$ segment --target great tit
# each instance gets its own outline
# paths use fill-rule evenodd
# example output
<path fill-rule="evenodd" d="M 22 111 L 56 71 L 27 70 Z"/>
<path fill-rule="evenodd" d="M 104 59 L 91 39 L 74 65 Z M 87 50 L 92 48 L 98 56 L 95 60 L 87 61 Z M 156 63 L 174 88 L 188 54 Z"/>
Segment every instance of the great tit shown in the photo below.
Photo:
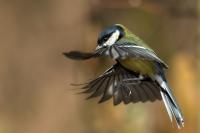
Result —
<path fill-rule="evenodd" d="M 140 101 L 142 102 L 159 100 L 163 100 L 165 106 L 169 116 L 171 123 L 175 117 L 178 128 L 184 127 L 184 119 L 182 115 L 181 111 L 174 97 L 165 77 L 165 71 L 168 67 L 165 62 L 161 60 L 151 48 L 143 41 L 138 37 L 132 33 L 124 26 L 120 24 L 115 24 L 109 27 L 108 27 L 102 31 L 99 35 L 96 48 L 94 51 L 89 53 L 77 51 L 65 52 L 64 55 L 69 58 L 77 60 L 84 60 L 104 56 L 110 57 L 117 62 L 102 74 L 95 79 L 90 81 L 83 86 L 84 93 L 89 93 L 91 94 L 88 99 L 99 96 L 102 96 L 99 102 L 103 102 L 113 97 L 113 104 L 118 105 L 122 101 L 126 104 L 131 103 L 129 102 L 135 103 Z"/>

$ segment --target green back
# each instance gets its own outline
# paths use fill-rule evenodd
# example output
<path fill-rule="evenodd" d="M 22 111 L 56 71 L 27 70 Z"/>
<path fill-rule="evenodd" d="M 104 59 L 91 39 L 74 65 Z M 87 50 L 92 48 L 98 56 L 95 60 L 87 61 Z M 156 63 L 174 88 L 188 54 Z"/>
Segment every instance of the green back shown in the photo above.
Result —
<path fill-rule="evenodd" d="M 125 36 L 119 41 L 125 42 L 129 42 L 137 45 L 140 46 L 144 47 L 152 51 L 153 51 L 144 41 L 130 31 L 124 26 L 120 24 L 115 24 L 123 28 L 125 32 Z"/>

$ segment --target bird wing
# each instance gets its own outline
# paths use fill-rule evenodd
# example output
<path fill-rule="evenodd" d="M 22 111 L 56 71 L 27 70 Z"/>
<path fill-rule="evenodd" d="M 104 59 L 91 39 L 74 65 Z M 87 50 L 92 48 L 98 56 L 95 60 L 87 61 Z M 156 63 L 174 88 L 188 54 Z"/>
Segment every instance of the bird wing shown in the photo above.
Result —
<path fill-rule="evenodd" d="M 101 96 L 99 103 L 101 103 L 108 100 L 113 97 L 113 105 L 117 105 L 123 101 L 126 105 L 127 104 L 131 102 L 135 103 L 140 101 L 143 102 L 150 101 L 161 100 L 160 88 L 153 80 L 149 79 L 150 80 L 141 81 L 140 83 L 132 84 L 123 84 L 123 79 L 137 78 L 139 75 L 136 73 L 131 72 L 122 67 L 119 63 L 117 63 L 109 69 L 95 79 L 85 84 L 85 86 L 81 88 L 85 90 L 81 93 L 87 93 L 91 94 L 87 99 L 93 98 L 96 97 Z"/>
<path fill-rule="evenodd" d="M 131 43 L 133 42 L 119 42 L 121 41 L 117 42 L 114 46 L 113 44 L 111 48 L 110 46 L 111 51 L 110 54 L 111 56 L 116 58 L 117 59 L 124 59 L 130 57 L 141 58 L 141 59 L 154 61 L 160 64 L 162 67 L 167 68 L 168 68 L 167 64 L 158 57 L 154 51 L 148 48 L 146 48 L 142 46 L 136 46 L 138 45 Z"/>
<path fill-rule="evenodd" d="M 113 45 L 109 47 L 103 47 L 94 51 L 94 52 L 87 53 L 87 52 L 74 51 L 62 53 L 67 57 L 76 60 L 86 60 L 92 58 L 94 58 L 102 56 L 110 56 L 115 59 L 124 59 L 129 57 L 140 58 L 145 60 L 149 60 L 154 61 L 161 65 L 162 67 L 167 68 L 168 68 L 167 64 L 163 61 L 156 55 L 154 51 L 148 48 L 146 48 L 142 46 L 138 46 L 132 43 L 133 42 L 128 42 L 118 41 Z"/>
<path fill-rule="evenodd" d="M 87 52 L 75 51 L 65 52 L 62 54 L 69 58 L 75 60 L 86 60 L 91 58 L 95 58 L 100 56 L 107 55 L 105 54 L 108 48 L 104 47 L 103 47 L 99 49 L 98 49 L 93 52 Z"/>

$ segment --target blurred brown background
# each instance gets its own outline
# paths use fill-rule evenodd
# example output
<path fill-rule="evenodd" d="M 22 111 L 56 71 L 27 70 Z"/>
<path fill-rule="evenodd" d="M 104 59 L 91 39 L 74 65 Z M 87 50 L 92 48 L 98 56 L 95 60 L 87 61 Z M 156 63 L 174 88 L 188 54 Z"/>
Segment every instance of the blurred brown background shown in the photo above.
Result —
<path fill-rule="evenodd" d="M 200 62 L 199 58 L 200 54 L 200 0 L 92 0 L 6 0 L 1 0 L 0 3 L 0 133 L 134 133 L 200 133 L 200 115 L 199 111 L 200 107 L 199 99 L 200 93 Z M 172 125 L 170 122 L 164 106 L 162 102 L 130 104 L 126 106 L 122 104 L 113 108 L 111 101 L 98 105 L 96 99 L 88 101 L 84 101 L 85 95 L 75 95 L 76 91 L 69 84 L 73 82 L 80 83 L 88 80 L 103 71 L 109 66 L 110 62 L 106 60 L 100 59 L 81 62 L 77 62 L 65 59 L 61 52 L 77 49 L 77 50 L 90 51 L 96 47 L 96 41 L 98 34 L 102 28 L 114 23 L 120 23 L 125 25 L 142 38 L 157 52 L 159 56 L 169 64 L 170 68 L 167 75 L 170 84 L 185 117 L 185 128 L 180 130 L 176 129 L 176 122 Z"/>

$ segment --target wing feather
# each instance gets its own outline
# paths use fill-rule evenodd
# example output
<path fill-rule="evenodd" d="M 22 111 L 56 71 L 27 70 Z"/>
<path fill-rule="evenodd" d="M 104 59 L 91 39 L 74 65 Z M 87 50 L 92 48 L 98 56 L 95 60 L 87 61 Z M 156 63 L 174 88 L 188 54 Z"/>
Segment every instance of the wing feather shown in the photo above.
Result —
<path fill-rule="evenodd" d="M 116 105 L 120 104 L 122 100 L 121 86 L 121 85 L 118 84 L 123 80 L 123 78 L 121 74 L 116 74 L 117 76 L 117 81 L 118 81 L 116 86 L 114 90 L 113 99 L 113 104 Z"/>
<path fill-rule="evenodd" d="M 87 99 L 89 99 L 95 97 L 100 96 L 106 88 L 107 83 L 109 79 L 110 78 L 105 78 L 100 82 L 99 83 L 97 87 L 94 86 L 89 89 L 89 90 L 93 90 L 94 94 L 93 92 Z"/>
<path fill-rule="evenodd" d="M 103 95 L 99 102 L 100 103 L 101 103 L 111 98 L 113 94 L 113 90 L 114 86 L 113 87 L 114 82 L 113 84 L 114 79 L 113 81 L 114 77 L 115 76 L 113 76 L 109 78 L 109 81 L 107 81 L 107 84 L 105 88 L 107 89 L 104 89 Z"/>
<path fill-rule="evenodd" d="M 156 85 L 153 80 L 150 79 L 133 84 L 130 84 L 123 81 L 126 79 L 131 79 L 139 77 L 138 73 L 131 72 L 128 70 L 124 68 L 118 63 L 112 67 L 99 76 L 95 79 L 87 83 L 86 84 L 82 89 L 84 89 L 83 93 L 87 93 L 91 95 L 86 99 L 90 99 L 96 97 L 101 96 L 99 103 L 101 103 L 106 101 L 113 97 L 113 104 L 116 105 L 120 104 L 123 100 L 124 104 L 127 104 L 131 102 L 135 103 L 141 101 L 143 102 L 150 101 L 160 100 L 161 98 L 160 90 L 159 86 Z"/>
<path fill-rule="evenodd" d="M 156 100 L 156 98 L 150 88 L 148 88 L 148 87 L 145 82 L 143 85 L 145 87 L 143 88 L 146 93 L 148 96 L 150 100 L 151 102 L 152 100 L 152 102 Z"/>
<path fill-rule="evenodd" d="M 114 46 L 113 44 L 111 48 L 110 46 L 110 49 L 114 48 L 118 50 L 116 51 L 122 51 L 120 52 L 124 54 L 120 56 L 119 55 L 118 59 L 123 59 L 129 57 L 131 57 L 142 58 L 142 59 L 154 61 L 160 64 L 162 67 L 167 68 L 168 68 L 168 67 L 165 62 L 160 59 L 155 53 L 154 51 L 148 48 L 142 47 L 143 46 L 138 46 L 132 43 L 128 42 L 119 42 L 121 41 L 117 42 Z"/>
<path fill-rule="evenodd" d="M 86 60 L 92 58 L 103 56 L 110 56 L 115 59 L 124 59 L 130 57 L 134 57 L 143 59 L 148 60 L 150 60 L 156 62 L 162 66 L 162 67 L 167 68 L 169 68 L 168 67 L 165 62 L 160 59 L 155 53 L 154 51 L 148 48 L 142 47 L 143 46 L 138 46 L 132 42 L 129 42 L 119 41 L 109 47 L 104 47 L 97 49 L 93 52 L 88 52 L 72 51 L 63 53 L 66 57 L 71 59 L 78 60 Z"/>

